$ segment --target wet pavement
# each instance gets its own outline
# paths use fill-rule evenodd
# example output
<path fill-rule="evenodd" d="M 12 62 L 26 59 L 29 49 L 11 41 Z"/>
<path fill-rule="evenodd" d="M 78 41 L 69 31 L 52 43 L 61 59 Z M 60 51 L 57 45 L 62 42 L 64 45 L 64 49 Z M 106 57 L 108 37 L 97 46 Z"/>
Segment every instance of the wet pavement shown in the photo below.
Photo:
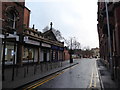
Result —
<path fill-rule="evenodd" d="M 78 62 L 79 64 L 76 65 L 66 69 L 55 74 L 47 77 L 43 79 L 38 81 L 26 86 L 26 87 L 23 88 L 26 89 L 31 89 L 38 90 L 42 88 L 96 88 L 97 90 L 101 88 L 100 85 L 100 83 L 97 69 L 96 64 L 96 59 L 89 59 L 86 58 L 82 59 L 74 60 L 74 62 Z"/>
<path fill-rule="evenodd" d="M 97 59 L 98 71 L 100 75 L 101 80 L 99 81 L 102 81 L 102 85 L 103 83 L 102 88 L 104 88 L 104 90 L 120 90 L 120 88 L 118 88 L 117 83 L 117 81 L 116 83 L 113 79 L 112 81 L 110 70 L 108 70 L 108 68 L 104 65 L 100 59 L 98 61 Z"/>

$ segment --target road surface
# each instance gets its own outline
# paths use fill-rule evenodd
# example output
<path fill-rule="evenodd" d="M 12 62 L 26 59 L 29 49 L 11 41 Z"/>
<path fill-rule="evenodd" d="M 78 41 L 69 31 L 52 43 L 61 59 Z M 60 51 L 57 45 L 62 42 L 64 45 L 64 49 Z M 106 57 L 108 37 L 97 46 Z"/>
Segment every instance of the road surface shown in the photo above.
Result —
<path fill-rule="evenodd" d="M 71 67 L 59 72 L 54 74 L 54 75 L 49 76 L 36 82 L 30 84 L 24 87 L 24 90 L 30 89 L 39 90 L 41 88 L 95 88 L 100 89 L 100 83 L 97 69 L 96 60 L 97 59 L 91 59 L 86 58 L 82 59 L 74 60 L 74 62 L 78 62 L 79 64 L 76 65 Z"/>

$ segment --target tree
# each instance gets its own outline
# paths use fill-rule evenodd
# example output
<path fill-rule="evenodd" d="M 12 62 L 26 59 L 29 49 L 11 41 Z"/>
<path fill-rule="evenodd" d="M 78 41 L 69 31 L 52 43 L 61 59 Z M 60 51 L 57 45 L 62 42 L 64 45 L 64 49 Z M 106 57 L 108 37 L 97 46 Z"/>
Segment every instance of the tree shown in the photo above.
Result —
<path fill-rule="evenodd" d="M 72 54 L 80 50 L 81 47 L 79 42 L 77 41 L 76 37 L 70 37 L 69 40 L 64 39 L 65 42 L 69 48 L 70 58 L 70 63 L 73 63 Z M 78 49 L 78 50 L 77 51 L 77 49 Z"/>
<path fill-rule="evenodd" d="M 60 31 L 53 28 L 52 29 L 52 30 L 56 37 L 58 41 L 64 40 L 63 39 L 62 35 Z"/>
<path fill-rule="evenodd" d="M 49 27 L 47 26 L 43 29 L 43 33 L 49 30 Z"/>
<path fill-rule="evenodd" d="M 59 30 L 57 30 L 54 28 L 52 28 L 52 30 L 58 41 L 65 40 L 62 38 L 64 38 Z M 48 26 L 47 26 L 43 29 L 43 33 L 49 30 L 50 30 Z"/>
<path fill-rule="evenodd" d="M 84 47 L 82 51 L 82 55 L 85 57 L 89 57 L 93 56 L 93 50 L 91 50 L 89 46 L 85 47 Z"/>
<path fill-rule="evenodd" d="M 70 49 L 74 49 L 72 50 L 76 49 L 80 49 L 81 47 L 80 43 L 77 41 L 76 37 L 70 37 L 69 40 L 64 39 L 64 41 L 67 45 L 69 48 Z"/>

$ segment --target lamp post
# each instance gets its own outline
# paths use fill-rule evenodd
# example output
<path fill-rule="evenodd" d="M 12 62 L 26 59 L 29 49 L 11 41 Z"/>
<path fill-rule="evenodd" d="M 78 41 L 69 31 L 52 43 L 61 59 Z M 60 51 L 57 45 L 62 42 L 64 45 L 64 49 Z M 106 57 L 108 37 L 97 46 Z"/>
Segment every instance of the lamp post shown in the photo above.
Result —
<path fill-rule="evenodd" d="M 107 22 L 108 34 L 108 41 L 109 49 L 110 61 L 110 65 L 112 75 L 113 73 L 113 69 L 112 71 L 113 66 L 112 59 L 112 54 L 111 41 L 110 29 L 109 22 L 109 18 L 108 11 L 107 0 L 105 0 L 106 13 Z"/>
<path fill-rule="evenodd" d="M 71 44 L 69 54 L 70 52 L 70 63 L 73 63 L 73 59 L 72 56 L 73 52 L 72 47 L 72 37 L 70 41 Z"/>

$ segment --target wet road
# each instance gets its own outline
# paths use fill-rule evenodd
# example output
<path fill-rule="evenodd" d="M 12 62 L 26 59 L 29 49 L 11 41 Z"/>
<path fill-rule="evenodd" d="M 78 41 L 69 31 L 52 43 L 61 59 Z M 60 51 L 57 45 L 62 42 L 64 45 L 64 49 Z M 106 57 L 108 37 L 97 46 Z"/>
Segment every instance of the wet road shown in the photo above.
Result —
<path fill-rule="evenodd" d="M 96 88 L 100 88 L 99 78 L 98 76 L 96 64 L 96 59 L 78 59 L 80 60 L 75 60 L 73 61 L 80 63 L 72 67 L 62 71 L 46 78 L 46 79 L 39 81 L 33 84 L 32 85 L 32 89 L 37 90 L 41 88 L 93 88 L 91 87 Z M 31 87 L 31 85 L 28 86 Z"/>

